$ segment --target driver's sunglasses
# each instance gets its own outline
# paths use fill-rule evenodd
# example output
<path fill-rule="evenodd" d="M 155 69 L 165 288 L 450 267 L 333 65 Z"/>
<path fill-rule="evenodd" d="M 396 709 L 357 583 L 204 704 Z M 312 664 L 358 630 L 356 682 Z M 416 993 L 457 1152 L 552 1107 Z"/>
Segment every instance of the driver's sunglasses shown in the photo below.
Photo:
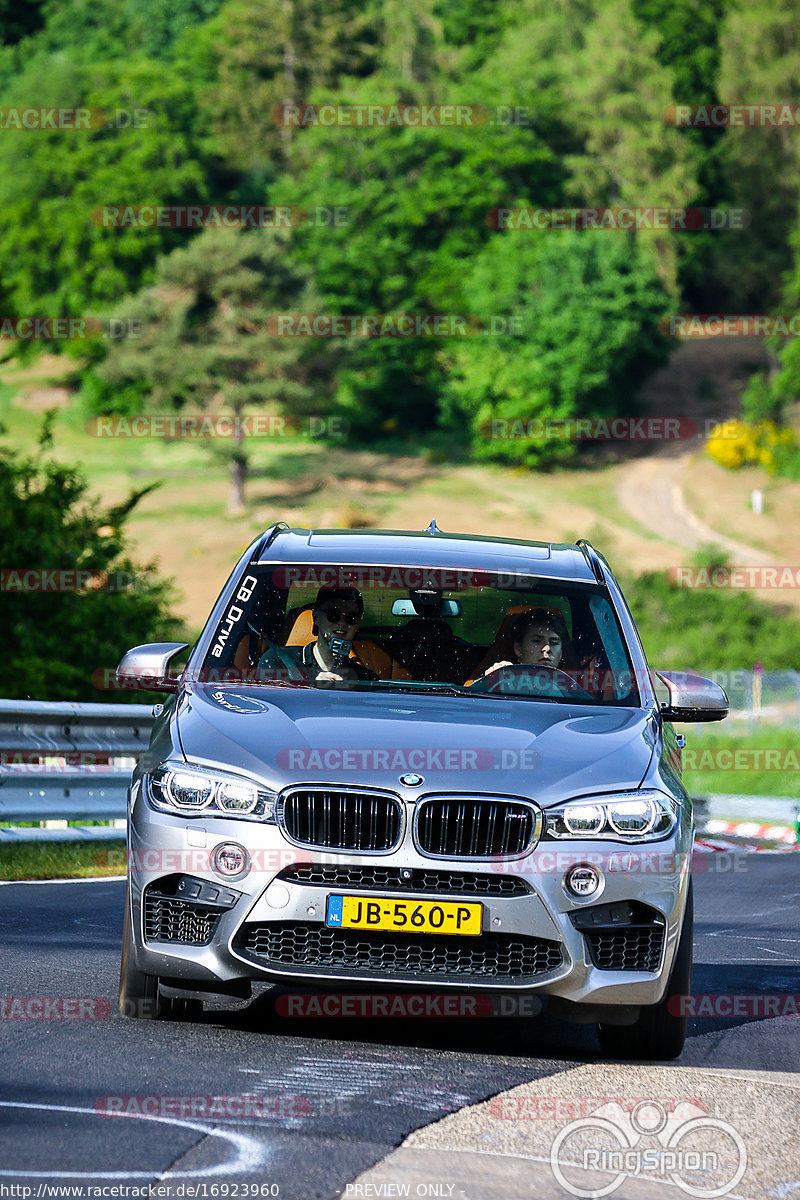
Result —
<path fill-rule="evenodd" d="M 343 616 L 348 624 L 356 624 L 360 622 L 361 614 L 360 610 L 345 609 L 336 605 L 332 605 L 321 610 L 328 619 L 333 622 L 337 621 Z"/>

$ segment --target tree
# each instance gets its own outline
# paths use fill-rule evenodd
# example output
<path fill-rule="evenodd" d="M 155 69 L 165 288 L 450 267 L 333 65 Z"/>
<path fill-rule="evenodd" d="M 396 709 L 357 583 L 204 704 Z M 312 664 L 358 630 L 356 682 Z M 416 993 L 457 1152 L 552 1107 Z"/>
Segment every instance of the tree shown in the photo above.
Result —
<path fill-rule="evenodd" d="M 658 60 L 659 34 L 641 25 L 627 0 L 526 0 L 494 56 L 487 62 L 482 75 L 501 80 L 510 104 L 535 102 L 535 128 L 548 146 L 563 156 L 568 175 L 565 187 L 567 202 L 594 207 L 625 205 L 644 208 L 682 206 L 693 203 L 697 192 L 697 150 L 676 130 L 664 125 L 663 112 L 671 100 L 673 76 Z M 674 233 L 653 231 L 644 240 L 656 260 L 667 289 L 677 295 L 677 250 Z"/>
<path fill-rule="evenodd" d="M 730 204 L 746 209 L 750 216 L 748 227 L 720 246 L 714 265 L 719 290 L 726 296 L 728 312 L 768 312 L 779 302 L 782 278 L 791 265 L 789 239 L 798 216 L 798 175 L 800 171 L 800 148 L 795 127 L 732 127 L 726 130 L 721 150 L 722 164 Z M 726 104 L 789 104 L 800 92 L 800 32 L 796 0 L 777 0 L 770 4 L 732 3 L 721 30 L 720 94 Z"/>
<path fill-rule="evenodd" d="M 97 66 L 77 63 L 70 56 L 37 56 L 0 99 L 1 106 L 28 105 L 34 95 L 37 106 L 96 109 L 110 117 L 100 128 L 68 130 L 5 131 L 0 138 L 0 205 L 4 214 L 0 232 L 0 302 L 7 315 L 84 316 L 93 309 L 113 302 L 148 279 L 157 254 L 186 241 L 187 231 L 150 226 L 105 227 L 94 211 L 105 206 L 203 204 L 213 186 L 214 168 L 199 120 L 192 86 L 173 66 L 142 59 Z M 125 124 L 117 128 L 117 112 L 131 114 L 137 110 L 147 114 L 138 128 L 132 116 L 123 117 Z"/>
<path fill-rule="evenodd" d="M 16 0 L 0 0 L 0 42 L 11 45 L 32 34 L 41 27 L 44 19 L 42 0 L 27 0 L 23 4 Z"/>
<path fill-rule="evenodd" d="M 129 558 L 124 528 L 126 517 L 148 489 L 130 495 L 125 503 L 106 510 L 86 496 L 87 483 L 76 469 L 48 459 L 46 451 L 51 441 L 47 420 L 36 453 L 27 457 L 0 448 L 0 557 L 3 567 L 0 607 L 6 647 L 0 663 L 0 696 L 49 700 L 98 700 L 98 689 L 131 645 L 179 637 L 179 626 L 169 615 L 172 590 L 168 583 L 157 577 L 153 564 L 141 565 Z M 111 692 L 107 698 L 141 700 L 143 695 Z"/>
<path fill-rule="evenodd" d="M 752 377 L 742 399 L 742 414 L 748 421 L 773 420 L 779 423 L 785 422 L 792 408 L 800 403 L 800 345 L 794 336 L 769 339 L 768 348 L 771 362 L 769 371 L 758 373 Z M 781 310 L 787 314 L 795 314 L 800 308 L 800 221 L 790 240 L 795 253 L 794 270 L 786 277 L 782 297 Z"/>
<path fill-rule="evenodd" d="M 668 310 L 668 300 L 651 259 L 631 237 L 603 232 L 516 232 L 499 235 L 477 259 L 466 285 L 477 310 L 487 315 L 487 333 L 467 339 L 448 352 L 450 372 L 445 394 L 445 420 L 454 428 L 469 427 L 476 457 L 543 465 L 573 456 L 576 446 L 574 439 L 542 437 L 542 422 L 630 415 L 638 383 L 668 356 L 667 340 L 658 333 L 657 320 Z"/>
<path fill-rule="evenodd" d="M 720 32 L 730 0 L 709 0 L 700 7 L 692 0 L 633 0 L 633 12 L 644 27 L 652 30 L 659 36 L 655 51 L 659 63 L 668 71 L 672 81 L 671 99 L 677 104 L 714 106 L 720 102 L 719 83 L 721 50 Z M 716 284 L 715 260 L 731 255 L 730 230 L 697 231 L 681 240 L 677 247 L 680 289 L 686 300 L 700 311 L 716 312 L 729 299 Z M 729 203 L 721 158 L 725 139 L 724 129 L 698 127 L 680 129 L 681 137 L 692 146 L 697 156 L 697 191 L 689 203 L 702 208 L 722 207 Z"/>
<path fill-rule="evenodd" d="M 345 71 L 354 76 L 370 71 L 375 56 L 376 24 L 358 0 L 275 0 L 267 4 L 262 0 L 232 0 L 196 35 L 194 53 L 203 57 L 207 80 L 199 99 L 214 129 L 218 148 L 228 164 L 256 180 L 273 179 L 278 165 L 288 157 L 293 139 L 293 127 L 275 119 L 275 109 L 288 103 L 305 104 L 316 87 L 333 87 Z"/>
<path fill-rule="evenodd" d="M 493 234 L 488 220 L 489 210 L 521 199 L 550 205 L 561 200 L 562 168 L 532 128 L 467 126 L 310 128 L 299 135 L 293 154 L 293 172 L 284 176 L 270 194 L 274 202 L 341 207 L 347 212 L 346 224 L 298 230 L 295 255 L 311 269 L 325 311 L 349 314 L 467 314 L 475 311 L 465 280 L 471 259 Z M 360 437 L 371 441 L 393 431 L 429 429 L 436 427 L 442 386 L 439 345 L 433 337 L 351 339 L 345 344 L 337 375 L 336 402 Z M 481 92 L 467 80 L 454 87 L 400 84 L 392 78 L 376 75 L 341 94 L 314 94 L 325 101 L 370 104 L 402 103 L 473 104 Z"/>
<path fill-rule="evenodd" d="M 147 406 L 156 411 L 218 411 L 227 407 L 237 419 L 253 404 L 289 409 L 296 415 L 307 412 L 313 394 L 310 384 L 309 343 L 274 334 L 275 314 L 306 312 L 310 303 L 306 277 L 290 260 L 287 236 L 271 230 L 242 231 L 210 229 L 159 262 L 155 283 L 121 305 L 115 315 L 123 320 L 141 320 L 142 338 L 123 339 L 113 345 L 106 359 L 94 369 L 101 386 L 94 391 L 94 407 L 112 409 L 114 394 L 120 389 L 128 404 L 130 395 L 147 396 Z M 242 511 L 248 458 L 243 434 L 238 421 L 227 453 L 231 475 L 230 512 Z"/>

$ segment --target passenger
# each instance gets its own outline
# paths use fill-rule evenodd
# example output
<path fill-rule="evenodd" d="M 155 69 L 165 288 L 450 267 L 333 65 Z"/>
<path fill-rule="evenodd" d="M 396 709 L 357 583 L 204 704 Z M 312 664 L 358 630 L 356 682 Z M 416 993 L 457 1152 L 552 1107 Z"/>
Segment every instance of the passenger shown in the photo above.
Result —
<path fill-rule="evenodd" d="M 303 646 L 270 646 L 260 659 L 256 670 L 259 676 L 288 671 L 290 678 L 309 679 L 319 682 L 342 682 L 346 680 L 370 681 L 378 679 L 377 675 L 366 667 L 346 646 L 345 654 L 336 649 L 336 638 L 348 644 L 356 637 L 363 614 L 363 598 L 356 588 L 321 588 L 318 593 L 312 609 L 312 632 L 317 639 Z"/>
<path fill-rule="evenodd" d="M 484 672 L 484 676 L 505 667 L 517 665 L 542 666 L 566 670 L 574 667 L 576 658 L 564 620 L 561 616 L 549 610 L 539 608 L 520 615 L 512 625 L 511 638 L 516 661 L 504 660 L 495 663 Z"/>

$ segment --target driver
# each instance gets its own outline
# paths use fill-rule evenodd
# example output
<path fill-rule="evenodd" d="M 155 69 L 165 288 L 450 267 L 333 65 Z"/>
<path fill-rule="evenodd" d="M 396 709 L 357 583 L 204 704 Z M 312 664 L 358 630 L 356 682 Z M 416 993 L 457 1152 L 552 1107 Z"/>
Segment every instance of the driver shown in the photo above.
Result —
<path fill-rule="evenodd" d="M 573 658 L 569 636 L 564 620 L 560 615 L 550 610 L 540 608 L 521 614 L 512 625 L 511 638 L 515 656 L 515 664 L 506 659 L 495 663 L 484 672 L 484 677 L 502 668 L 515 665 L 538 666 L 559 668 L 566 655 L 567 662 Z"/>
<path fill-rule="evenodd" d="M 312 633 L 317 635 L 316 640 L 303 646 L 270 646 L 260 659 L 257 670 L 259 674 L 289 671 L 291 677 L 294 668 L 305 677 L 322 683 L 349 680 L 368 681 L 379 678 L 364 665 L 352 651 L 351 644 L 357 634 L 363 613 L 363 598 L 356 588 L 321 588 L 312 607 Z"/>

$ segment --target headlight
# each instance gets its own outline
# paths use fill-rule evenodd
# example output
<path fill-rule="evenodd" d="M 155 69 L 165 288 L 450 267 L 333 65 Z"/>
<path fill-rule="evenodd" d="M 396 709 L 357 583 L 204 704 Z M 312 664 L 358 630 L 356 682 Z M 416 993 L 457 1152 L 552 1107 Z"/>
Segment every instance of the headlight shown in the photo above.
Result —
<path fill-rule="evenodd" d="M 205 769 L 198 766 L 173 763 L 167 763 L 146 777 L 148 798 L 152 806 L 158 810 L 186 815 L 223 816 L 273 823 L 277 794 L 265 788 L 254 780 Z"/>
<path fill-rule="evenodd" d="M 596 837 L 620 841 L 653 841 L 669 835 L 677 822 L 677 810 L 674 801 L 659 791 L 641 791 L 579 800 L 546 812 L 546 836 L 558 839 Z"/>

